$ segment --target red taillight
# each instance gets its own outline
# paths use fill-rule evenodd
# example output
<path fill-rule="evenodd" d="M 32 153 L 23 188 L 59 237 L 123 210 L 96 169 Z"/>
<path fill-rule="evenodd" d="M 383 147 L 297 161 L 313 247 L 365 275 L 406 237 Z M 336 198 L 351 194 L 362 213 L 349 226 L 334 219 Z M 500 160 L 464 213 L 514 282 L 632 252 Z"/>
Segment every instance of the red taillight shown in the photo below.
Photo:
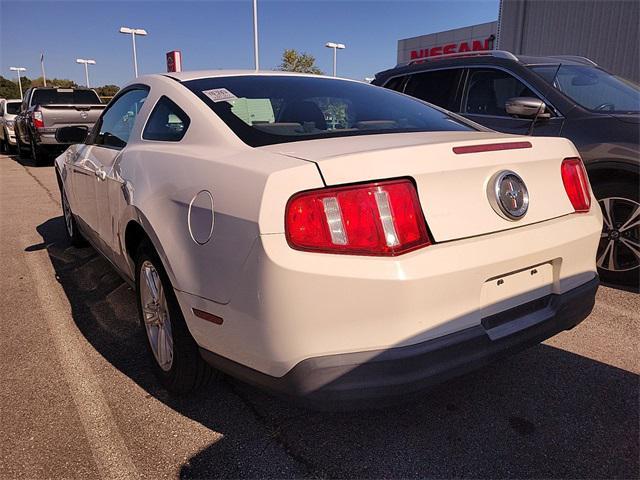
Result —
<path fill-rule="evenodd" d="M 431 244 L 415 188 L 409 180 L 393 180 L 359 185 L 322 189 L 300 193 L 293 196 L 287 204 L 285 223 L 287 240 L 292 248 L 308 251 L 365 255 L 394 256 Z"/>
<path fill-rule="evenodd" d="M 561 166 L 561 174 L 564 186 L 568 196 L 576 212 L 589 212 L 591 203 L 591 194 L 587 174 L 581 158 L 574 157 L 564 159 Z"/>
<path fill-rule="evenodd" d="M 44 123 L 43 119 L 42 112 L 37 109 L 31 113 L 34 128 L 42 128 L 44 127 Z"/>

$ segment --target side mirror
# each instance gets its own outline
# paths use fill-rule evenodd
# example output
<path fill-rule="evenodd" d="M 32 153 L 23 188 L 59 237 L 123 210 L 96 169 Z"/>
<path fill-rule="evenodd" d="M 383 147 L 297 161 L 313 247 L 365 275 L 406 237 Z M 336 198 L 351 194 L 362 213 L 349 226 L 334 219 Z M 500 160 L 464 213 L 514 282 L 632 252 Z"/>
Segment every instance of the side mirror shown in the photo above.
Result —
<path fill-rule="evenodd" d="M 74 144 L 83 143 L 86 139 L 88 135 L 88 127 L 84 126 L 65 126 L 57 129 L 55 135 L 56 141 L 63 144 Z"/>
<path fill-rule="evenodd" d="M 533 97 L 517 97 L 506 100 L 505 107 L 508 114 L 533 119 L 537 114 L 537 119 L 550 118 L 550 113 L 546 111 L 546 105 L 543 101 Z"/>

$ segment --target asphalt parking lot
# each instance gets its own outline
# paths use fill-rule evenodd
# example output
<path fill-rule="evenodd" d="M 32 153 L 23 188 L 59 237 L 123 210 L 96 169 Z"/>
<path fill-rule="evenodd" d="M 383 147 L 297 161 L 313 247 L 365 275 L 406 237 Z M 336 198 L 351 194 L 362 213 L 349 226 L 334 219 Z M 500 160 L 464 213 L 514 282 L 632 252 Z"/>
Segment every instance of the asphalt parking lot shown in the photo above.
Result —
<path fill-rule="evenodd" d="M 578 327 L 504 361 L 445 384 L 408 403 L 379 410 L 340 413 L 310 412 L 229 378 L 219 378 L 194 397 L 174 398 L 158 387 L 149 370 L 136 315 L 133 292 L 92 248 L 72 248 L 66 241 L 53 167 L 36 167 L 8 156 L 0 156 L 0 307 L 1 329 L 0 408 L 2 419 L 0 478 L 88 477 L 114 478 L 315 477 L 399 478 L 420 477 L 639 478 L 639 376 L 640 296 L 602 286 L 592 315 Z"/>

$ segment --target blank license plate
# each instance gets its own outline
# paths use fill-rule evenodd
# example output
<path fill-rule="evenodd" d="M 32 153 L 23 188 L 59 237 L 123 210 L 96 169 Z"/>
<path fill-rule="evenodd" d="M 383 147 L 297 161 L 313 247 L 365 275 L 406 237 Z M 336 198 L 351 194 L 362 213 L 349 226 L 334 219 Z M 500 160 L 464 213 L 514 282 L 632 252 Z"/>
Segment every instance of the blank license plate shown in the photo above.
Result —
<path fill-rule="evenodd" d="M 493 278 L 485 282 L 481 291 L 481 303 L 484 307 L 482 313 L 483 318 L 552 293 L 553 281 L 553 264 L 545 263 L 515 273 Z"/>

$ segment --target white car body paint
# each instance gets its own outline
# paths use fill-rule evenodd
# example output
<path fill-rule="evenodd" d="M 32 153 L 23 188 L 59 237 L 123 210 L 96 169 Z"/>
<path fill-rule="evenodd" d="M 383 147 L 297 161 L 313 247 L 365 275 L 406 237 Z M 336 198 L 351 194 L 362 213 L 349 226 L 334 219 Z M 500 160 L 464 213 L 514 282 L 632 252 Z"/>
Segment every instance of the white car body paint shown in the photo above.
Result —
<path fill-rule="evenodd" d="M 533 148 L 455 155 L 452 147 L 523 139 L 492 132 L 446 132 L 404 133 L 311 140 L 253 148 L 243 143 L 205 103 L 177 81 L 216 76 L 252 75 L 256 72 L 212 71 L 138 77 L 135 83 L 150 86 L 150 93 L 138 115 L 127 146 L 119 152 L 93 146 L 74 146 L 55 160 L 73 211 L 81 219 L 86 236 L 130 280 L 134 278 L 131 252 L 126 252 L 125 233 L 131 221 L 140 225 L 152 241 L 165 266 L 194 339 L 204 349 L 265 374 L 280 378 L 305 359 L 349 352 L 363 352 L 415 344 L 479 324 L 484 317 L 548 294 L 562 294 L 596 277 L 595 254 L 603 221 L 595 199 L 589 213 L 574 214 L 559 173 L 563 158 L 578 156 L 574 145 L 562 138 L 527 137 Z M 328 186 L 408 176 L 415 180 L 422 209 L 435 244 L 394 258 L 323 254 L 292 250 L 285 239 L 285 205 L 294 193 Z M 516 223 L 496 214 L 487 200 L 487 183 L 496 172 L 511 169 L 525 180 L 530 196 L 530 211 Z M 141 133 L 151 110 L 164 94 L 186 112 L 192 121 L 182 141 L 174 143 L 144 140 Z M 210 192 L 215 211 L 211 237 L 206 243 L 195 240 L 188 210 L 200 192 Z M 193 307 L 224 318 L 221 326 L 194 316 Z M 77 183 L 78 170 L 104 169 L 106 180 L 88 175 Z M 530 281 L 517 273 L 537 266 L 540 276 Z M 500 290 L 494 287 L 494 278 L 506 278 Z"/>

